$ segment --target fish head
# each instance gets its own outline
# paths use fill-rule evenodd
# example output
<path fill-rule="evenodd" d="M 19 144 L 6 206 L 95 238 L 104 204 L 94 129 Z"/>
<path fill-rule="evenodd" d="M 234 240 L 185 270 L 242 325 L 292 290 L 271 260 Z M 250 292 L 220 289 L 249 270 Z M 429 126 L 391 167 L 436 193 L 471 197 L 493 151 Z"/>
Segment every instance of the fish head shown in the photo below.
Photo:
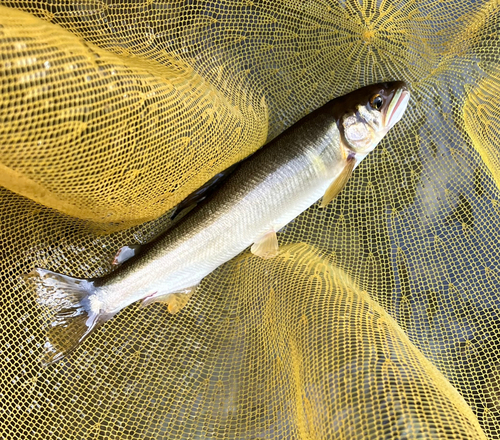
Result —
<path fill-rule="evenodd" d="M 337 123 L 346 147 L 355 154 L 364 156 L 373 150 L 385 135 L 403 116 L 410 98 L 410 94 L 405 83 L 401 81 L 381 83 L 364 87 L 344 96 L 337 104 Z"/>

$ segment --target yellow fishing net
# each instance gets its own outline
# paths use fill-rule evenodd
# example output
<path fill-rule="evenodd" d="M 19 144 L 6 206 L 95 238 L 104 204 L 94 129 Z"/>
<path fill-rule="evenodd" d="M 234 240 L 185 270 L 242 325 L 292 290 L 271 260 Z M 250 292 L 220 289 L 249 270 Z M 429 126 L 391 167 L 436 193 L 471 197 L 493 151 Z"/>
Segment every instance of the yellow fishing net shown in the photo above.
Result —
<path fill-rule="evenodd" d="M 500 36 L 500 5 L 499 1 L 425 0 L 35 0 L 0 2 L 0 289 L 0 439 L 327 439 L 500 438 L 500 228 Z M 170 226 L 170 210 L 214 175 L 253 152 L 311 110 L 354 89 L 383 80 L 406 80 L 413 94 L 405 116 L 356 170 L 345 190 L 323 211 L 315 205 L 279 233 L 281 255 L 266 262 L 246 252 L 208 276 L 180 314 L 172 316 L 161 303 L 140 310 L 135 304 L 104 325 L 67 359 L 43 369 L 39 361 L 44 343 L 43 313 L 22 277 L 36 266 L 87 279 L 111 272 L 113 257 L 121 246 L 147 242 Z"/>

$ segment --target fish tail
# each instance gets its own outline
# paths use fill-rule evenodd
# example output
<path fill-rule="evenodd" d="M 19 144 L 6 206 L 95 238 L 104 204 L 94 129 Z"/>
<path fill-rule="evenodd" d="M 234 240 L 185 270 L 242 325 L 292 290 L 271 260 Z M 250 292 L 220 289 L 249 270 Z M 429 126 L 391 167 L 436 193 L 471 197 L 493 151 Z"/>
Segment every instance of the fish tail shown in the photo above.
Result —
<path fill-rule="evenodd" d="M 43 269 L 37 268 L 26 277 L 35 288 L 37 302 L 49 312 L 47 337 L 44 346 L 44 352 L 41 360 L 42 364 L 46 366 L 63 358 L 80 345 L 88 335 L 115 314 L 104 313 L 100 310 L 96 295 L 97 289 L 91 281 L 71 277 Z"/>

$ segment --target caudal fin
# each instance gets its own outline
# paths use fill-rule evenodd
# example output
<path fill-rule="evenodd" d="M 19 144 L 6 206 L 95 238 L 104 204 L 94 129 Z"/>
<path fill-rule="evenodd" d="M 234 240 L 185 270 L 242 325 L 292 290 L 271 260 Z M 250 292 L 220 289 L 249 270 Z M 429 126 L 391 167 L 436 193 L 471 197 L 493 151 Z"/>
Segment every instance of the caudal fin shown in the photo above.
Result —
<path fill-rule="evenodd" d="M 98 311 L 94 311 L 91 306 L 91 295 L 95 293 L 96 289 L 91 281 L 74 278 L 43 269 L 38 268 L 26 277 L 35 287 L 38 304 L 48 309 L 49 314 L 47 335 L 44 347 L 44 353 L 41 360 L 44 365 L 48 365 L 61 359 L 75 349 L 82 341 L 111 316 Z"/>

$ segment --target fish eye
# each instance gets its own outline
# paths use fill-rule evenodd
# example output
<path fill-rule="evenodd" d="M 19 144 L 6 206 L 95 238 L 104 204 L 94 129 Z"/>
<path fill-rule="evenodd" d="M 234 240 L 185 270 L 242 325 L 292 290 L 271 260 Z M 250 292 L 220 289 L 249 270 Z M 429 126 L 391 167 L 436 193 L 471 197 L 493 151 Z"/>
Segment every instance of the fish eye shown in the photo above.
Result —
<path fill-rule="evenodd" d="M 370 100 L 370 103 L 372 107 L 378 110 L 381 108 L 384 102 L 384 101 L 381 95 L 377 94 L 378 95 L 374 95 Z"/>

